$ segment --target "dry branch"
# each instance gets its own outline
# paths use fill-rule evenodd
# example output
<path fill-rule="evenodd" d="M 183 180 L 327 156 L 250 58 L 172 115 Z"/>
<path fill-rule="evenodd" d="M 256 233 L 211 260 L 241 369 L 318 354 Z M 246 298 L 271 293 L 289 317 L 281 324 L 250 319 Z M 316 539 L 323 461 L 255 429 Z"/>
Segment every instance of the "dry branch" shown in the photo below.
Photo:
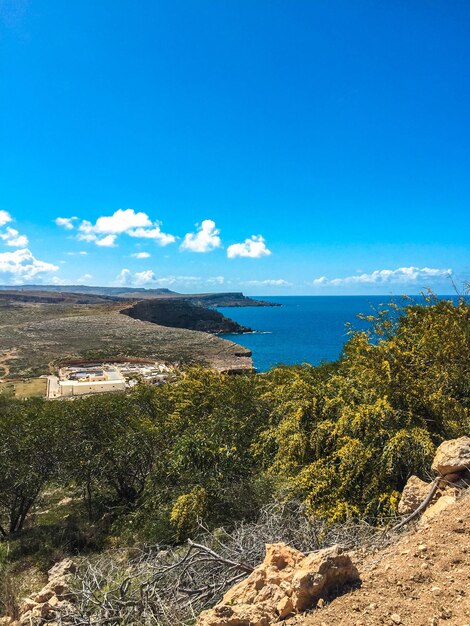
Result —
<path fill-rule="evenodd" d="M 134 549 L 132 557 L 125 550 L 116 550 L 82 562 L 75 579 L 74 599 L 75 611 L 62 616 L 60 624 L 78 626 L 132 626 L 190 626 L 201 611 L 217 602 L 227 589 L 247 576 L 264 557 L 265 544 L 283 541 L 306 553 L 337 543 L 345 547 L 378 546 L 378 542 L 384 540 L 378 530 L 363 522 L 357 523 L 350 522 L 340 525 L 328 525 L 324 522 L 308 520 L 299 504 L 283 505 L 276 503 L 265 509 L 257 523 L 239 523 L 233 530 L 218 529 L 212 532 L 201 524 L 198 541 L 189 541 L 186 546 L 172 547 L 150 546 L 138 551 Z"/>

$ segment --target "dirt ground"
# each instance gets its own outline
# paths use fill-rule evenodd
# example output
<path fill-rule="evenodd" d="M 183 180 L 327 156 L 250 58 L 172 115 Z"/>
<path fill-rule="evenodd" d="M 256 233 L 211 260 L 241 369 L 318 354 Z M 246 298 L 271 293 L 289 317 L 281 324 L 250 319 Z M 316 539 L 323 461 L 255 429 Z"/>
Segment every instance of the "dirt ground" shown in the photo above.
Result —
<path fill-rule="evenodd" d="M 307 615 L 297 616 L 285 622 L 286 626 L 368 626 L 372 625 L 441 626 L 470 626 L 470 496 L 465 496 L 426 524 L 406 533 L 398 542 L 382 551 L 359 560 L 359 555 L 352 555 L 361 575 L 362 586 L 334 599 Z"/>

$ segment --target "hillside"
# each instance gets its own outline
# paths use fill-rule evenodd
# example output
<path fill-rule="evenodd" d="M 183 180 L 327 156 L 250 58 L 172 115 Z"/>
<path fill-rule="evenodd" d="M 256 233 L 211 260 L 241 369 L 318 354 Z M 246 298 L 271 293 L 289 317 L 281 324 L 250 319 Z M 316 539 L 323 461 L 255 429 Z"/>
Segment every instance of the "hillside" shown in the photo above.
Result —
<path fill-rule="evenodd" d="M 465 496 L 420 527 L 404 534 L 399 541 L 380 551 L 361 558 L 360 553 L 352 556 L 358 567 L 362 582 L 360 587 L 345 593 L 308 615 L 298 616 L 285 622 L 288 626 L 376 626 L 380 625 L 433 626 L 444 624 L 451 626 L 464 626 L 470 623 L 470 496 Z"/>
<path fill-rule="evenodd" d="M 251 353 L 235 343 L 221 339 L 200 330 L 215 332 L 242 332 L 246 330 L 219 313 L 187 302 L 175 302 L 175 307 L 163 300 L 155 307 L 165 309 L 165 318 L 160 325 L 144 316 L 139 320 L 120 313 L 136 303 L 113 297 L 88 294 L 38 292 L 0 291 L 0 358 L 3 377 L 15 378 L 35 376 L 50 373 L 61 360 L 80 359 L 93 359 L 108 360 L 130 356 L 157 359 L 173 362 L 206 363 L 219 370 L 240 371 L 252 371 Z M 177 327 L 172 327 L 172 317 Z"/>
<path fill-rule="evenodd" d="M 226 376 L 205 367 L 186 368 L 176 373 L 174 384 L 151 386 L 137 385 L 126 394 L 91 395 L 67 403 L 0 395 L 1 452 L 0 457 L 0 546 L 7 548 L 0 560 L 0 614 L 19 615 L 23 596 L 40 587 L 31 579 L 36 571 L 41 578 L 59 559 L 80 557 L 77 585 L 83 590 L 77 623 L 109 624 L 113 614 L 117 623 L 194 626 L 195 616 L 201 614 L 200 626 L 266 626 L 297 615 L 292 624 L 387 624 L 467 624 L 469 504 L 463 500 L 445 511 L 443 526 L 420 526 L 415 534 L 396 528 L 397 516 L 410 527 L 409 514 L 432 502 L 423 516 L 451 501 L 470 481 L 469 394 L 469 309 L 467 300 L 438 300 L 429 295 L 424 305 L 408 304 L 399 310 L 391 307 L 376 313 L 371 330 L 352 333 L 338 363 L 278 367 L 258 376 Z M 10 351 L 3 366 L 17 368 L 34 359 L 60 358 L 64 337 L 74 352 L 106 353 L 145 349 L 156 354 L 155 332 L 161 333 L 160 350 L 169 349 L 168 333 L 175 333 L 175 346 L 181 351 L 181 333 L 217 342 L 217 336 L 165 327 L 121 315 L 122 301 L 86 304 L 9 301 L 2 313 L 2 341 L 13 346 L 21 333 L 23 352 Z M 287 544 L 287 558 L 275 556 L 277 548 L 266 550 L 265 544 Z M 246 613 L 261 615 L 264 621 L 247 619 Z M 152 594 L 141 595 L 143 580 Z"/>

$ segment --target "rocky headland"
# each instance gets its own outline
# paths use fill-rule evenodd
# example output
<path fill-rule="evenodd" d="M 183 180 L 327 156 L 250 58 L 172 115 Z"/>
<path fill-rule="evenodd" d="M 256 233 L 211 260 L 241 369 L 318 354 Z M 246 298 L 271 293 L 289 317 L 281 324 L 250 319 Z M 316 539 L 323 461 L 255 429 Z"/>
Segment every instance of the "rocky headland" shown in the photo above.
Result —
<path fill-rule="evenodd" d="M 193 330 L 217 334 L 225 333 L 230 334 L 253 332 L 250 328 L 244 327 L 215 310 L 186 299 L 145 299 L 128 306 L 121 311 L 124 315 L 163 326 Z"/>

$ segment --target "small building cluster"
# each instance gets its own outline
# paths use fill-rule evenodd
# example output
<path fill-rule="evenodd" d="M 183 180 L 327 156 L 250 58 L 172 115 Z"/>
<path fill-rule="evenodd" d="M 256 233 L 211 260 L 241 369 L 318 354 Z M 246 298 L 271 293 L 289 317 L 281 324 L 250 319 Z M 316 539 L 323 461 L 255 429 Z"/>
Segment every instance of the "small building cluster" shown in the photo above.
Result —
<path fill-rule="evenodd" d="M 136 363 L 126 362 L 124 363 L 109 363 L 80 366 L 65 366 L 60 368 L 58 376 L 48 376 L 48 398 L 67 398 L 86 395 L 119 391 L 123 391 L 134 386 L 139 382 L 145 382 L 151 384 L 163 384 L 175 373 L 173 368 L 163 363 Z"/>
<path fill-rule="evenodd" d="M 158 384 L 166 382 L 174 373 L 174 368 L 163 363 L 148 363 L 144 364 L 140 363 L 124 363 L 120 364 L 116 364 L 116 368 L 129 383 L 129 387 L 141 380 L 151 384 Z"/>

